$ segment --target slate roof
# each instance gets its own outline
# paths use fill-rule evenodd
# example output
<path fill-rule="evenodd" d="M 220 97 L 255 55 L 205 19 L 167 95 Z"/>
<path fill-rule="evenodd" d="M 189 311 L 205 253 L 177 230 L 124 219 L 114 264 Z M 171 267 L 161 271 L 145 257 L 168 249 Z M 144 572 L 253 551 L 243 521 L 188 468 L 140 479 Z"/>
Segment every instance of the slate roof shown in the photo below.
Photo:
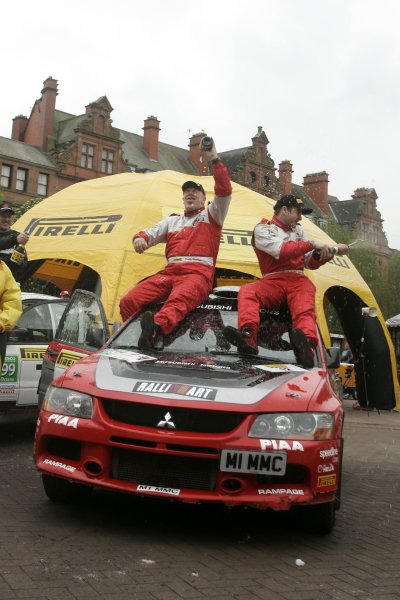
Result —
<path fill-rule="evenodd" d="M 221 159 L 227 167 L 230 174 L 233 174 L 243 159 L 245 154 L 252 148 L 250 147 L 241 148 L 232 150 L 218 153 Z"/>
<path fill-rule="evenodd" d="M 334 216 L 338 223 L 342 225 L 351 224 L 358 221 L 358 217 L 361 211 L 360 209 L 365 201 L 361 198 L 355 198 L 357 199 L 345 200 L 330 203 L 330 208 Z"/>
<path fill-rule="evenodd" d="M 81 122 L 87 119 L 87 114 L 76 116 L 67 116 L 66 118 L 58 120 L 55 124 L 55 133 L 54 131 L 56 146 L 60 146 L 68 142 L 73 140 L 75 136 L 74 130 L 80 126 Z"/>
<path fill-rule="evenodd" d="M 143 150 L 143 136 L 113 127 L 119 133 L 120 139 L 123 143 L 122 148 L 123 156 L 127 161 L 132 170 L 140 171 L 141 170 L 149 171 L 172 170 L 189 174 L 198 175 L 198 171 L 189 159 L 189 151 L 185 149 L 180 148 L 159 141 L 158 148 L 158 161 L 151 160 Z M 60 111 L 56 111 L 56 126 L 55 128 L 56 146 L 64 145 L 75 138 L 74 130 L 80 126 L 82 122 L 87 119 L 87 113 L 77 116 L 66 113 Z"/>
<path fill-rule="evenodd" d="M 57 109 L 56 108 L 54 118 L 54 122 L 57 123 L 62 120 L 69 118 L 76 116 L 70 113 L 66 113 L 65 111 L 61 111 Z"/>
<path fill-rule="evenodd" d="M 3 137 L 0 137 L 0 155 L 21 162 L 33 164 L 37 166 L 55 170 L 57 169 L 57 165 L 53 162 L 52 162 L 47 153 L 43 152 L 36 147 L 22 142 Z"/>
<path fill-rule="evenodd" d="M 143 150 L 143 136 L 122 130 L 118 130 L 120 134 L 120 138 L 124 143 L 122 147 L 124 157 L 128 162 L 132 169 L 146 169 L 152 171 L 169 170 L 196 175 L 198 175 L 198 171 L 189 159 L 189 151 L 160 141 L 158 145 L 158 161 L 151 160 Z"/>

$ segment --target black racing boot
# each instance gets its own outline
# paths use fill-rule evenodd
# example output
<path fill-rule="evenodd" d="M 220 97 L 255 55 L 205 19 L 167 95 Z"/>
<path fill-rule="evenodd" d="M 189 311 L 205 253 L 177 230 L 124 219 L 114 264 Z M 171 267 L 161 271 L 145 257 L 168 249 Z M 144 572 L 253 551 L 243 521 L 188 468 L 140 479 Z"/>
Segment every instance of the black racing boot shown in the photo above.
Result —
<path fill-rule="evenodd" d="M 163 334 L 161 328 L 159 324 L 154 322 L 154 317 L 151 311 L 147 311 L 143 313 L 141 320 L 141 325 L 142 331 L 138 341 L 138 345 L 139 349 L 144 350 L 151 350 L 149 349 L 162 350 L 164 347 Z"/>
<path fill-rule="evenodd" d="M 232 344 L 237 347 L 240 353 L 252 355 L 258 355 L 258 348 L 257 335 L 255 331 L 249 327 L 244 327 L 239 330 L 231 326 L 227 326 L 223 328 L 223 333 L 226 339 Z"/>
<path fill-rule="evenodd" d="M 290 333 L 290 339 L 293 347 L 294 353 L 299 364 L 308 370 L 314 366 L 314 351 L 310 344 L 310 343 L 306 336 L 302 330 L 294 327 Z"/>
<path fill-rule="evenodd" d="M 154 322 L 154 328 L 153 345 L 154 349 L 160 351 L 164 349 L 164 344 L 163 333 L 161 327 L 158 323 Z"/>

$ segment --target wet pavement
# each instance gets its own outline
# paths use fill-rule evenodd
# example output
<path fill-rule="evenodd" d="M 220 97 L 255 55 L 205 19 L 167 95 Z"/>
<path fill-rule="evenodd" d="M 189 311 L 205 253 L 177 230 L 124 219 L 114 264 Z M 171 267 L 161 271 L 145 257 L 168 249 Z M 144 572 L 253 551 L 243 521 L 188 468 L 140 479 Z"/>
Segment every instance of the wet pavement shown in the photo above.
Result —
<path fill-rule="evenodd" d="M 35 422 L 31 419 L 0 419 L 0 599 L 83 600 L 99 599 L 112 600 L 251 600 L 331 600 L 394 600 L 400 597 L 400 413 L 353 410 L 351 401 L 346 406 L 342 507 L 337 514 L 335 531 L 329 536 L 320 536 L 306 533 L 289 520 L 286 514 L 262 513 L 251 510 L 226 509 L 216 506 L 194 506 L 140 499 L 126 495 L 98 493 L 89 506 L 53 504 L 46 497 L 31 457 Z"/>

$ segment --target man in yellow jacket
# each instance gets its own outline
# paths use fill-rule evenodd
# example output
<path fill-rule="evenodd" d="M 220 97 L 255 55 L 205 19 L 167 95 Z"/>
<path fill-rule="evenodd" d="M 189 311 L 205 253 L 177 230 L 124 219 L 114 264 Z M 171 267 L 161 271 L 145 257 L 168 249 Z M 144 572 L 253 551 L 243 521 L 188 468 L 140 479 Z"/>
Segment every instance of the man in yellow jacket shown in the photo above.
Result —
<path fill-rule="evenodd" d="M 15 325 L 22 313 L 21 291 L 10 270 L 4 262 L 0 260 L 0 375 L 6 352 L 6 347 L 7 341 L 6 332 L 12 329 Z"/>

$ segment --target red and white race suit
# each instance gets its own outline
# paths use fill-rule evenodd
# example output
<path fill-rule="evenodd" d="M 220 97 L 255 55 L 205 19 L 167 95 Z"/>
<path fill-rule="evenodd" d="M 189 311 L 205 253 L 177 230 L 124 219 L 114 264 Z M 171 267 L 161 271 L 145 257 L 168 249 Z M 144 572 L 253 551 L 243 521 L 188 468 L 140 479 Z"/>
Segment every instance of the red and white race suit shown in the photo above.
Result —
<path fill-rule="evenodd" d="M 169 334 L 188 312 L 200 304 L 212 288 L 216 261 L 218 253 L 223 223 L 228 211 L 232 190 L 228 172 L 224 164 L 219 161 L 212 165 L 215 184 L 215 197 L 206 207 L 188 215 L 171 215 L 151 228 L 138 232 L 133 238 L 140 237 L 145 239 L 149 247 L 166 242 L 165 254 L 167 259 L 167 267 L 132 288 L 120 301 L 121 317 L 125 320 L 137 312 L 144 306 L 152 302 L 166 301 L 154 318 L 160 326 L 164 334 Z"/>
<path fill-rule="evenodd" d="M 287 303 L 291 314 L 293 326 L 302 330 L 313 346 L 317 344 L 315 305 L 315 286 L 304 274 L 304 267 L 314 270 L 325 264 L 328 260 L 317 260 L 311 255 L 314 248 L 312 242 L 308 241 L 302 225 L 297 224 L 293 227 L 288 227 L 282 223 L 274 216 L 271 221 L 264 219 L 256 226 L 253 233 L 252 244 L 255 250 L 263 278 L 255 282 L 242 286 L 238 294 L 239 316 L 238 328 L 249 327 L 258 332 L 259 326 L 259 307 L 272 308 Z"/>

